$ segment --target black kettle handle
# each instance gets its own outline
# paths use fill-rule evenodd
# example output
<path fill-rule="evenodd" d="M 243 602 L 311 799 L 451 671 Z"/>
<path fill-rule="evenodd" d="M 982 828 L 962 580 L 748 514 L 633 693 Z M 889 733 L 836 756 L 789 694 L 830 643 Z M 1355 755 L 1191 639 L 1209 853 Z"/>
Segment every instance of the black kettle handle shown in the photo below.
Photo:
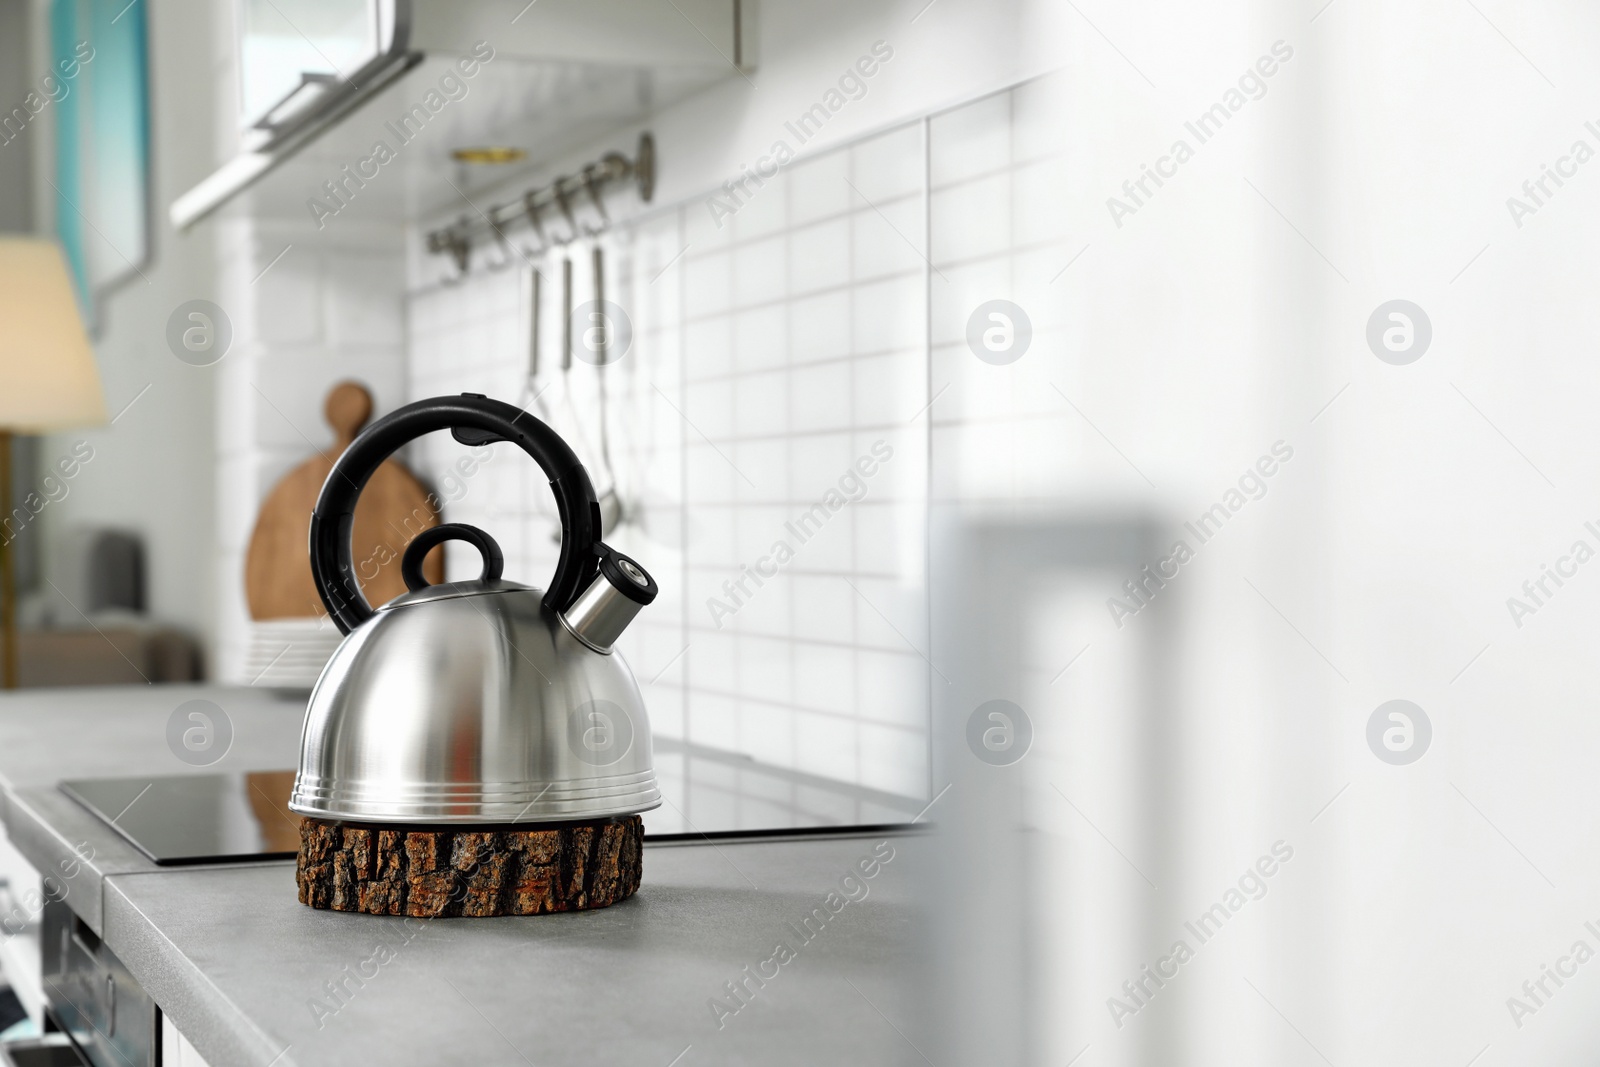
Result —
<path fill-rule="evenodd" d="M 555 612 L 565 611 L 591 582 L 600 564 L 593 548 L 600 536 L 600 511 L 591 481 L 576 455 L 549 426 L 517 407 L 475 393 L 421 400 L 402 407 L 366 427 L 336 461 L 322 489 L 312 515 L 309 540 L 311 569 L 321 598 L 341 632 L 348 634 L 374 615 L 358 584 L 352 550 L 352 526 L 357 499 L 369 479 L 391 454 L 416 437 L 449 428 L 456 439 L 469 446 L 507 440 L 528 453 L 545 471 L 556 499 L 562 534 L 558 563 L 543 603 Z"/>

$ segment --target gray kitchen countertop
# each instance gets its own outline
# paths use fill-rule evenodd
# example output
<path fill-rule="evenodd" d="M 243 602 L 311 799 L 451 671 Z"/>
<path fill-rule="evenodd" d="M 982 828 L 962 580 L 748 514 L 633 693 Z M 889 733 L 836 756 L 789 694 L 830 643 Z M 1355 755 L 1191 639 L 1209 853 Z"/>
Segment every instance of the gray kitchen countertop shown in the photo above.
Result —
<path fill-rule="evenodd" d="M 296 765 L 305 698 L 279 696 L 268 690 L 192 685 L 50 689 L 0 693 L 0 801 L 8 838 L 40 872 L 61 879 L 73 910 L 99 935 L 107 875 L 162 870 L 56 787 L 61 779 L 153 775 L 203 774 L 290 768 Z M 211 766 L 192 766 L 176 757 L 167 745 L 167 721 L 181 704 L 198 699 L 211 701 L 227 715 L 233 736 L 226 754 Z"/>
<path fill-rule="evenodd" d="M 0 775 L 7 832 L 20 851 L 44 872 L 87 841 L 95 855 L 68 883 L 68 902 L 101 936 L 212 1067 L 367 1063 L 422 1064 L 771 1064 L 924 1063 L 910 1039 L 919 1010 L 914 897 L 922 840 L 905 835 L 646 845 L 643 886 L 636 898 L 600 911 L 527 918 L 412 920 L 315 911 L 296 900 L 293 862 L 159 868 L 54 788 L 60 778 L 274 769 L 294 765 L 303 704 L 252 690 L 177 686 L 0 693 Z M 197 697 L 217 702 L 233 720 L 234 742 L 226 757 L 210 767 L 190 768 L 167 750 L 165 721 L 178 704 Z M 885 839 L 895 858 L 841 906 L 840 880 Z M 744 1002 L 733 998 L 726 983 L 744 981 Z M 769 964 L 780 941 L 793 955 Z M 712 997 L 739 1011 L 714 1014 Z M 814 933 L 806 940 L 799 925 L 809 917 Z"/>

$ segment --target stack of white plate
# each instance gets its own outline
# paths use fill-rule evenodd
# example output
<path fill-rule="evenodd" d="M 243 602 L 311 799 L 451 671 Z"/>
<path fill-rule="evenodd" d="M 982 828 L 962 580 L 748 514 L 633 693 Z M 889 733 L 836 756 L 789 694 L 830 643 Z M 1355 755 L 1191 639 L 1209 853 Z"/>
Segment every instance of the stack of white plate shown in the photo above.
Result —
<path fill-rule="evenodd" d="M 290 619 L 256 620 L 251 622 L 244 680 L 250 684 L 271 688 L 310 689 L 316 682 L 324 666 L 342 640 L 342 634 L 329 619 Z"/>

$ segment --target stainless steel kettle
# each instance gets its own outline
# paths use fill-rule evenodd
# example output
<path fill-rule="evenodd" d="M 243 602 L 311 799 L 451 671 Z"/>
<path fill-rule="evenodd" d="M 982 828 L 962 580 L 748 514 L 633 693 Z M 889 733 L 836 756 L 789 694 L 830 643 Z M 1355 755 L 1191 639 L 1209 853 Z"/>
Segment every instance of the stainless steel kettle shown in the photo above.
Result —
<path fill-rule="evenodd" d="M 355 439 L 335 464 L 315 505 L 310 532 L 311 565 L 324 604 L 346 637 L 323 671 L 310 699 L 290 809 L 319 819 L 412 824 L 540 823 L 595 819 L 639 812 L 659 806 L 648 721 L 638 685 L 614 643 L 639 610 L 654 599 L 658 587 L 639 564 L 599 542 L 600 511 L 590 479 L 574 453 L 553 430 L 521 409 L 474 393 L 414 402 L 373 423 Z M 502 553 L 488 533 L 459 523 L 433 527 L 414 537 L 401 558 L 407 592 L 374 611 L 360 592 L 350 536 L 357 497 L 386 457 L 417 436 L 447 428 L 463 445 L 508 441 L 534 457 L 551 481 L 563 530 L 558 564 L 547 593 L 501 579 Z M 475 581 L 428 585 L 420 567 L 428 549 L 450 538 L 468 541 L 483 554 L 483 574 Z"/>

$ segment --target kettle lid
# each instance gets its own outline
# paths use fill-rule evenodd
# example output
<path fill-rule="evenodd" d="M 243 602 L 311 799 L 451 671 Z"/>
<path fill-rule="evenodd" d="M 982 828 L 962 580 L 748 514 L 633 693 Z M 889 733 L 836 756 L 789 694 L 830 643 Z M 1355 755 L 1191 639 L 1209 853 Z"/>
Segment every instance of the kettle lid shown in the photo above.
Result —
<path fill-rule="evenodd" d="M 403 607 L 436 601 L 506 593 L 529 593 L 542 595 L 540 590 L 514 581 L 477 579 L 477 580 L 431 584 L 395 597 L 376 609 L 379 613 Z"/>

